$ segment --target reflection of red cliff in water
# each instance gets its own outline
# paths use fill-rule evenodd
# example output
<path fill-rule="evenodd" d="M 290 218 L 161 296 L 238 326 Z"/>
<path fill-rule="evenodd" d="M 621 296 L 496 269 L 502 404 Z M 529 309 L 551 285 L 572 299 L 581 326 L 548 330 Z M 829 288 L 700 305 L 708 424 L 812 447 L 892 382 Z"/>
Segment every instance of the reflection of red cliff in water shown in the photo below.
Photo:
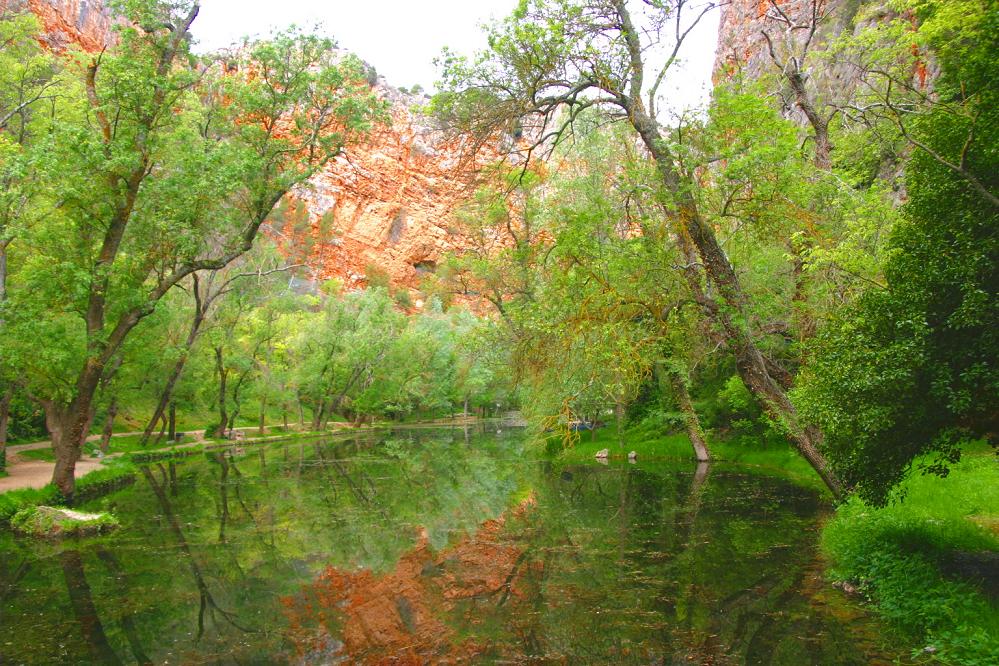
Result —
<path fill-rule="evenodd" d="M 541 562 L 528 560 L 524 548 L 504 535 L 504 518 L 484 522 L 476 533 L 438 553 L 432 553 L 425 535 L 399 562 L 394 571 L 380 576 L 368 571 L 350 572 L 330 567 L 300 594 L 283 600 L 289 622 L 289 637 L 303 663 L 340 658 L 349 663 L 463 663 L 491 648 L 487 644 L 457 637 L 453 623 L 478 624 L 477 606 L 515 606 L 531 596 L 532 583 L 542 567 Z M 513 512 L 520 516 L 532 502 L 528 500 Z"/>

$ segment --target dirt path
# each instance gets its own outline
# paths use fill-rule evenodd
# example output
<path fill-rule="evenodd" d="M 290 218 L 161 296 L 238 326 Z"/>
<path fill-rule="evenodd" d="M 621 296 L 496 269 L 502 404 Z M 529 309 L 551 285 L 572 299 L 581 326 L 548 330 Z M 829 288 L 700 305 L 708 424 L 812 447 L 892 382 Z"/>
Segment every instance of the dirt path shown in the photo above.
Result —
<path fill-rule="evenodd" d="M 0 479 L 0 492 L 28 488 L 39 489 L 51 482 L 54 468 L 54 462 L 28 459 L 18 455 L 19 452 L 51 448 L 51 442 L 46 440 L 16 445 L 7 446 L 7 463 L 6 470 L 9 475 Z M 102 459 L 85 457 L 77 461 L 74 476 L 78 478 L 102 466 Z M 204 431 L 189 431 L 187 434 L 200 440 Z M 112 437 L 119 437 L 143 434 L 140 432 L 131 432 L 127 433 L 115 433 Z M 101 434 L 88 436 L 87 441 L 99 441 Z M 106 459 L 116 457 L 121 454 L 109 454 Z"/>
<path fill-rule="evenodd" d="M 28 488 L 41 488 L 51 482 L 55 462 L 27 459 L 18 455 L 19 452 L 51 448 L 51 442 L 46 440 L 7 446 L 7 476 L 0 479 L 0 492 Z M 102 459 L 85 457 L 77 461 L 74 476 L 78 478 L 102 466 Z M 201 443 L 205 430 L 194 431 L 185 431 L 185 438 L 193 438 L 193 441 L 180 445 L 176 448 L 186 448 Z M 112 438 L 143 434 L 140 432 L 126 432 L 113 434 Z M 100 441 L 101 434 L 88 436 L 87 441 Z M 119 457 L 120 453 L 110 453 L 104 460 Z M 235 428 L 238 431 L 253 431 L 255 427 Z"/>
<path fill-rule="evenodd" d="M 30 460 L 24 459 L 14 453 L 8 452 L 7 476 L 0 479 L 0 492 L 26 488 L 42 488 L 51 482 L 54 468 L 54 463 L 46 461 Z M 82 459 L 76 463 L 75 476 L 78 478 L 100 467 L 102 463 L 97 459 Z"/>
<path fill-rule="evenodd" d="M 11 445 L 7 447 L 8 454 L 23 451 L 43 449 L 51 446 L 51 442 L 47 440 L 33 442 L 15 445 Z M 112 438 L 141 435 L 142 431 L 129 432 L 113 433 Z M 185 435 L 193 437 L 199 440 L 203 437 L 204 430 L 197 430 L 195 431 L 186 431 Z M 102 437 L 101 433 L 88 436 L 87 441 L 99 441 Z M 237 428 L 236 430 L 245 430 L 249 428 L 241 429 Z"/>

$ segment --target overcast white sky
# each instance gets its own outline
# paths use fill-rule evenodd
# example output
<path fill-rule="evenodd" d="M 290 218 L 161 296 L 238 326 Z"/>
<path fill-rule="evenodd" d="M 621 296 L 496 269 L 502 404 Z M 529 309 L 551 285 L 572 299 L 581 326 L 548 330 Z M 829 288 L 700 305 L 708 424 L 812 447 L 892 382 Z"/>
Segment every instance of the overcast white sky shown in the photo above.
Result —
<path fill-rule="evenodd" d="M 460 53 L 469 54 L 486 45 L 477 25 L 491 18 L 502 18 L 517 4 L 515 0 L 203 0 L 202 9 L 193 29 L 201 50 L 209 50 L 230 45 L 245 36 L 261 35 L 293 23 L 302 26 L 321 24 L 324 31 L 336 38 L 339 43 L 373 65 L 392 85 L 409 87 L 417 83 L 430 90 L 438 77 L 432 62 L 445 45 Z M 718 20 L 717 11 L 713 11 L 688 38 L 683 73 L 671 80 L 675 82 L 673 90 L 663 90 L 678 103 L 668 105 L 675 110 L 703 100 L 708 91 L 716 41 Z"/>

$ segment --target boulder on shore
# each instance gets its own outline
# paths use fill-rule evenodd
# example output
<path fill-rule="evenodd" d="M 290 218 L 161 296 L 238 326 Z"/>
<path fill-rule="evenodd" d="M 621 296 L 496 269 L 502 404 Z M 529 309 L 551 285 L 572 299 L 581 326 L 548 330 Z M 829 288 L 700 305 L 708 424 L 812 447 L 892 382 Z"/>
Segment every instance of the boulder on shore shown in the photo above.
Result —
<path fill-rule="evenodd" d="M 609 456 L 609 449 L 605 448 L 597 452 L 595 456 L 598 459 L 607 459 Z"/>
<path fill-rule="evenodd" d="M 112 514 L 104 513 L 89 514 L 59 507 L 35 506 L 20 510 L 11 519 L 11 526 L 14 531 L 28 536 L 47 537 L 87 536 L 109 532 L 121 525 Z"/>

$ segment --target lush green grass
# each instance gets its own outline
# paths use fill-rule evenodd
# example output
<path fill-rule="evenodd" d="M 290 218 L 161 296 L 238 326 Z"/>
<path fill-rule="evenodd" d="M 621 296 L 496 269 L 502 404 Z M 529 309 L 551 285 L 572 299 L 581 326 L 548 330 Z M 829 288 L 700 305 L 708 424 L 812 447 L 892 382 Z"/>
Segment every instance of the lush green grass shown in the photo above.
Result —
<path fill-rule="evenodd" d="M 623 442 L 619 442 L 615 427 L 611 425 L 593 432 L 582 432 L 565 444 L 562 434 L 551 435 L 543 441 L 547 453 L 567 463 L 592 462 L 597 451 L 608 447 L 611 459 L 624 459 L 630 451 L 635 451 L 640 459 L 693 460 L 694 456 L 688 436 L 683 433 L 665 433 L 661 429 L 639 425 L 623 432 Z M 788 444 L 782 442 L 778 444 L 760 442 L 755 446 L 748 446 L 741 442 L 737 444 L 725 441 L 710 441 L 709 446 L 715 463 L 734 463 L 756 467 L 759 471 L 781 477 L 825 493 L 824 485 L 805 460 Z"/>
<path fill-rule="evenodd" d="M 871 600 L 879 613 L 916 639 L 937 650 L 937 656 L 946 663 L 974 665 L 999 663 L 999 611 L 973 580 L 964 580 L 955 574 L 942 573 L 953 554 L 999 550 L 999 538 L 994 530 L 999 518 L 999 464 L 992 453 L 978 451 L 956 466 L 946 479 L 915 474 L 903 484 L 904 500 L 882 508 L 872 508 L 855 498 L 842 505 L 822 533 L 822 547 L 832 564 L 831 577 L 852 582 Z"/>
<path fill-rule="evenodd" d="M 33 506 L 44 504 L 57 504 L 61 499 L 57 490 L 52 484 L 40 489 L 33 489 L 29 488 L 9 491 L 0 494 L 0 524 L 8 523 L 14 515 L 23 509 Z"/>
<path fill-rule="evenodd" d="M 110 461 L 103 466 L 76 480 L 77 501 L 83 501 L 99 497 L 134 482 L 137 467 L 127 460 L 120 459 Z M 64 499 L 54 485 L 50 484 L 40 489 L 21 489 L 0 493 L 0 524 L 9 523 L 15 514 L 26 508 L 41 505 L 57 506 L 64 503 Z"/>
<path fill-rule="evenodd" d="M 51 448 L 45 448 L 41 449 L 37 449 L 21 451 L 17 453 L 18 457 L 25 459 L 51 462 L 55 462 L 55 455 Z"/>

